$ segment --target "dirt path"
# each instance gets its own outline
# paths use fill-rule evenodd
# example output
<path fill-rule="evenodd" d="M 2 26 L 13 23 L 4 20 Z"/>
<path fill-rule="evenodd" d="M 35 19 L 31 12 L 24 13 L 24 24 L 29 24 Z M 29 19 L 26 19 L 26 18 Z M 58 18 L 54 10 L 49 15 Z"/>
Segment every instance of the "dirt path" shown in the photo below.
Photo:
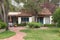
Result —
<path fill-rule="evenodd" d="M 13 36 L 9 38 L 3 39 L 6 40 L 24 40 L 24 38 L 23 37 L 27 35 L 23 32 L 21 32 L 19 31 L 27 28 L 21 27 L 13 27 L 8 29 L 11 29 L 9 30 L 16 32 L 16 35 Z"/>

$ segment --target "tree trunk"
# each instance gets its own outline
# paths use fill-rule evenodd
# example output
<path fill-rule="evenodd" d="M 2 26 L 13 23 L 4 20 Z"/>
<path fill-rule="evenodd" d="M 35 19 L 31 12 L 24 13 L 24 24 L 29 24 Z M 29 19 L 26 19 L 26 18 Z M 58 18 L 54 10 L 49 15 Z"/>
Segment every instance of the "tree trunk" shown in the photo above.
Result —
<path fill-rule="evenodd" d="M 5 23 L 6 21 L 6 17 L 5 13 L 4 2 L 1 3 L 3 4 L 1 4 L 4 16 L 3 15 L 4 21 Z"/>
<path fill-rule="evenodd" d="M 1 6 L 3 12 L 4 22 L 7 23 L 6 32 L 8 29 L 8 0 L 2 0 L 0 1 L 1 3 L 2 8 Z M 6 1 L 6 5 L 4 6 L 4 2 Z M 6 6 L 6 9 L 5 7 Z"/>
<path fill-rule="evenodd" d="M 35 22 L 37 22 L 37 13 L 35 16 Z"/>
<path fill-rule="evenodd" d="M 6 31 L 9 30 L 8 27 L 8 16 L 9 8 L 9 4 L 8 0 L 6 0 L 6 8 L 5 12 L 6 18 L 7 28 L 6 26 Z"/>
<path fill-rule="evenodd" d="M 34 9 L 35 13 L 35 22 L 37 22 L 38 12 L 36 9 Z"/>
<path fill-rule="evenodd" d="M 2 1 L 0 1 L 0 16 L 3 21 L 4 21 L 3 12 L 2 5 Z"/>
<path fill-rule="evenodd" d="M 0 17 L 2 20 L 2 14 L 1 5 L 0 8 Z"/>

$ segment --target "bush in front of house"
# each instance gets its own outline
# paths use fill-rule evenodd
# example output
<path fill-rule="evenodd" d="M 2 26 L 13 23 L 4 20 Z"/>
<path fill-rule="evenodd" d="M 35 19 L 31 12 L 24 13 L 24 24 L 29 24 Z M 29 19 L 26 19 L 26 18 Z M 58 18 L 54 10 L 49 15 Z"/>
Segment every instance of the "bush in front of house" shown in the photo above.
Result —
<path fill-rule="evenodd" d="M 54 23 L 56 23 L 58 28 L 59 26 L 60 28 L 60 8 L 56 9 L 56 10 L 53 14 L 53 19 Z"/>
<path fill-rule="evenodd" d="M 27 26 L 30 28 L 39 28 L 43 25 L 41 23 L 33 22 L 29 23 L 27 23 Z"/>
<path fill-rule="evenodd" d="M 27 23 L 20 23 L 22 24 L 17 24 L 17 26 L 26 26 Z"/>
<path fill-rule="evenodd" d="M 44 27 L 56 27 L 56 24 L 44 24 Z"/>
<path fill-rule="evenodd" d="M 0 29 L 3 29 L 7 27 L 7 24 L 3 22 L 0 22 Z"/>

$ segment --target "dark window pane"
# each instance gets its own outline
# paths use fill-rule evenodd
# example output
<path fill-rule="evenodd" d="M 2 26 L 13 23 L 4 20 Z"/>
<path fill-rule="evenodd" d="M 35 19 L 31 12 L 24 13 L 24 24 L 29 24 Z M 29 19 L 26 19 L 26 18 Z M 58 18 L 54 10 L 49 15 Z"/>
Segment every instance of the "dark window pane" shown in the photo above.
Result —
<path fill-rule="evenodd" d="M 21 20 L 23 22 L 29 22 L 29 17 L 22 17 Z"/>

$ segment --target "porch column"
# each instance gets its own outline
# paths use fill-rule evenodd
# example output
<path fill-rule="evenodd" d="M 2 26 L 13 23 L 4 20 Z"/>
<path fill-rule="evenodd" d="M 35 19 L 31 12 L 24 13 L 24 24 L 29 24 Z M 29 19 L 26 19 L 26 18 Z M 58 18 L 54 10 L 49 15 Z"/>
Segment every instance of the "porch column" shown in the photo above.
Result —
<path fill-rule="evenodd" d="M 29 22 L 32 22 L 32 17 L 29 17 Z"/>
<path fill-rule="evenodd" d="M 43 19 L 43 24 L 45 24 L 45 16 Z"/>
<path fill-rule="evenodd" d="M 35 18 L 36 17 L 32 16 L 32 22 L 35 22 Z"/>
<path fill-rule="evenodd" d="M 12 17 L 10 15 L 10 20 L 8 21 L 12 22 Z"/>
<path fill-rule="evenodd" d="M 21 24 L 21 17 L 18 17 L 18 24 Z"/>
<path fill-rule="evenodd" d="M 50 25 L 52 22 L 52 16 L 50 16 Z"/>

